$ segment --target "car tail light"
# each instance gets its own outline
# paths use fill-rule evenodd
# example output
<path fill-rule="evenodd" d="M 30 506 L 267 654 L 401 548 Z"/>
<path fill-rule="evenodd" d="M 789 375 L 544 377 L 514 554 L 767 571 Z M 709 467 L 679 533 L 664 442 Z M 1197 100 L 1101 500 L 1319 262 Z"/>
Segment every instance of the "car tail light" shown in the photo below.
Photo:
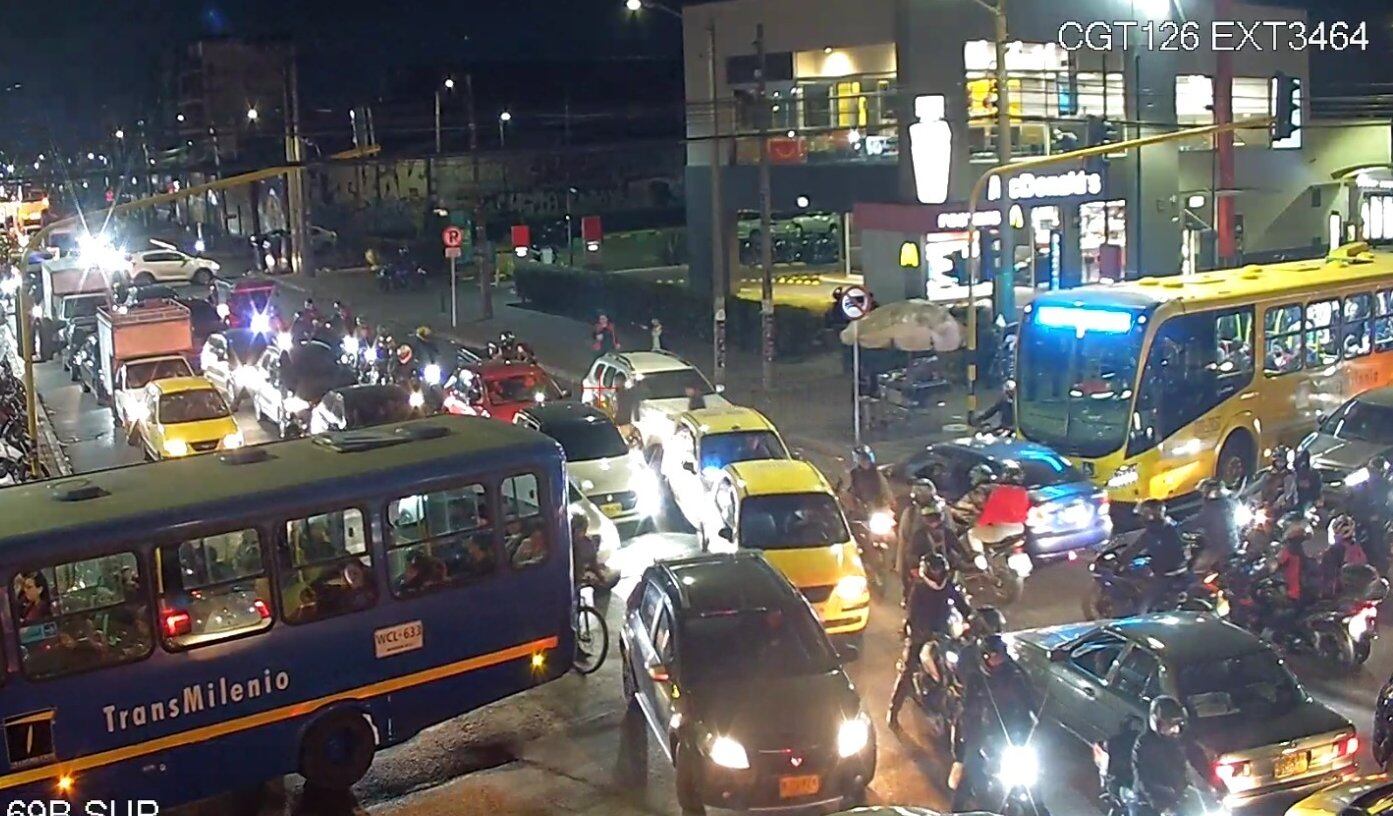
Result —
<path fill-rule="evenodd" d="M 1251 778 L 1252 770 L 1252 762 L 1241 760 L 1221 760 L 1214 765 L 1214 773 L 1229 791 L 1243 790 L 1252 786 Z"/>
<path fill-rule="evenodd" d="M 263 621 L 271 617 L 271 613 L 269 607 L 263 600 L 258 598 L 253 601 L 253 606 Z"/>
<path fill-rule="evenodd" d="M 1358 752 L 1359 742 L 1357 735 L 1352 734 L 1337 743 L 1336 750 L 1336 754 L 1337 758 L 1342 758 L 1354 756 Z"/>
<path fill-rule="evenodd" d="M 179 610 L 165 610 L 162 614 L 161 619 L 162 629 L 167 637 L 175 637 L 191 633 L 191 617 L 187 612 Z"/>

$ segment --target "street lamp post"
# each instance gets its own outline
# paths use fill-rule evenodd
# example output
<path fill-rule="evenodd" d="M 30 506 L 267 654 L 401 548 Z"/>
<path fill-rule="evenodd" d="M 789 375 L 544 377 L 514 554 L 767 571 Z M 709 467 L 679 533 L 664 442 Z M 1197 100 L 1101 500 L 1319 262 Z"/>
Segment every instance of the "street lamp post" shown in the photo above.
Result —
<path fill-rule="evenodd" d="M 729 287 L 724 224 L 722 147 L 717 85 L 717 60 L 715 15 L 713 11 L 706 25 L 707 45 L 707 61 L 706 70 L 711 112 L 710 162 L 711 234 L 711 277 L 713 320 L 713 380 L 717 386 L 724 385 L 726 364 L 725 353 L 726 318 L 725 309 L 726 292 Z M 626 0 L 625 7 L 632 12 L 652 8 L 680 21 L 684 18 L 682 13 L 655 0 Z"/>
<path fill-rule="evenodd" d="M 509 111 L 505 110 L 499 114 L 498 120 L 500 139 L 500 148 L 506 148 L 506 126 L 512 119 L 512 115 Z"/>
<path fill-rule="evenodd" d="M 441 89 L 437 88 L 434 93 L 434 118 L 435 152 L 439 155 L 442 151 L 442 134 L 441 130 L 442 108 Z M 443 85 L 445 91 L 452 91 L 455 85 L 453 78 L 445 78 Z"/>

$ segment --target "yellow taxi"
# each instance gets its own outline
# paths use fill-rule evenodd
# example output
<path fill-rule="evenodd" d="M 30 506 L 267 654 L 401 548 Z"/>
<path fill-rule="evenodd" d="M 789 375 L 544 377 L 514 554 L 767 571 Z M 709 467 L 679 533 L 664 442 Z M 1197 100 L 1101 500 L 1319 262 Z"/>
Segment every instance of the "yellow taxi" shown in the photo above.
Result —
<path fill-rule="evenodd" d="M 1393 778 L 1386 774 L 1360 777 L 1325 788 L 1299 801 L 1286 811 L 1286 816 L 1379 816 L 1393 813 Z"/>
<path fill-rule="evenodd" d="M 241 447 L 245 442 L 227 403 L 215 385 L 204 377 L 177 377 L 153 381 L 145 387 L 142 401 L 137 404 L 135 420 L 128 442 L 141 445 L 147 460 L 166 459 Z"/>
<path fill-rule="evenodd" d="M 802 592 L 819 616 L 828 635 L 861 635 L 869 619 L 870 595 L 865 571 L 855 542 L 830 484 L 815 467 L 798 459 L 745 461 L 726 465 L 714 479 L 712 510 L 697 528 L 704 547 L 714 550 L 757 549 Z"/>
<path fill-rule="evenodd" d="M 679 510 L 693 526 L 699 525 L 701 517 L 710 512 L 712 482 L 726 465 L 744 461 L 791 458 L 788 448 L 771 421 L 760 412 L 751 408 L 731 405 L 690 410 L 675 417 L 673 432 L 665 441 L 659 470 Z"/>

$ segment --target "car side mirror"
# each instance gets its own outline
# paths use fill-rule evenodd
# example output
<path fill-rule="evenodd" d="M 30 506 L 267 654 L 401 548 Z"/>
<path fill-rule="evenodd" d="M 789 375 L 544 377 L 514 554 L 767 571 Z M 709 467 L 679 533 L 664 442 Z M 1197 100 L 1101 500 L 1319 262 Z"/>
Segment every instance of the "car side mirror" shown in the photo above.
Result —
<path fill-rule="evenodd" d="M 1323 425 L 1328 415 L 1323 411 L 1317 411 L 1315 417 L 1317 426 Z"/>
<path fill-rule="evenodd" d="M 696 474 L 696 467 L 694 462 L 690 461 L 684 461 L 681 465 L 682 470 L 694 475 Z"/>
<path fill-rule="evenodd" d="M 570 399 L 573 395 L 572 390 L 568 388 L 564 388 L 560 390 L 560 394 L 562 399 Z"/>
<path fill-rule="evenodd" d="M 730 527 L 726 526 L 721 528 L 718 532 L 719 537 L 729 542 L 734 542 L 734 532 Z"/>
<path fill-rule="evenodd" d="M 860 656 L 860 648 L 854 643 L 847 642 L 840 645 L 836 651 L 839 662 L 843 664 L 853 663 L 859 660 Z"/>
<path fill-rule="evenodd" d="M 654 662 L 647 665 L 647 670 L 649 678 L 655 682 L 664 683 L 670 682 L 671 679 L 668 667 L 660 662 Z"/>

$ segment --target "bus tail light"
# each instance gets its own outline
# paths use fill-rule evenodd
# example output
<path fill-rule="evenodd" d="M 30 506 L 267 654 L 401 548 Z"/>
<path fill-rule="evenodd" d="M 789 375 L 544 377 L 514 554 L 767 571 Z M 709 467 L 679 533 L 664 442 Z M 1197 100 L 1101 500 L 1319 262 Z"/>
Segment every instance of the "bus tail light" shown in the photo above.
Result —
<path fill-rule="evenodd" d="M 269 608 L 263 599 L 254 599 L 253 606 L 262 620 L 268 619 L 272 616 Z"/>
<path fill-rule="evenodd" d="M 179 610 L 165 610 L 161 617 L 162 629 L 167 637 L 174 637 L 189 634 L 191 630 L 191 617 L 187 612 Z"/>

